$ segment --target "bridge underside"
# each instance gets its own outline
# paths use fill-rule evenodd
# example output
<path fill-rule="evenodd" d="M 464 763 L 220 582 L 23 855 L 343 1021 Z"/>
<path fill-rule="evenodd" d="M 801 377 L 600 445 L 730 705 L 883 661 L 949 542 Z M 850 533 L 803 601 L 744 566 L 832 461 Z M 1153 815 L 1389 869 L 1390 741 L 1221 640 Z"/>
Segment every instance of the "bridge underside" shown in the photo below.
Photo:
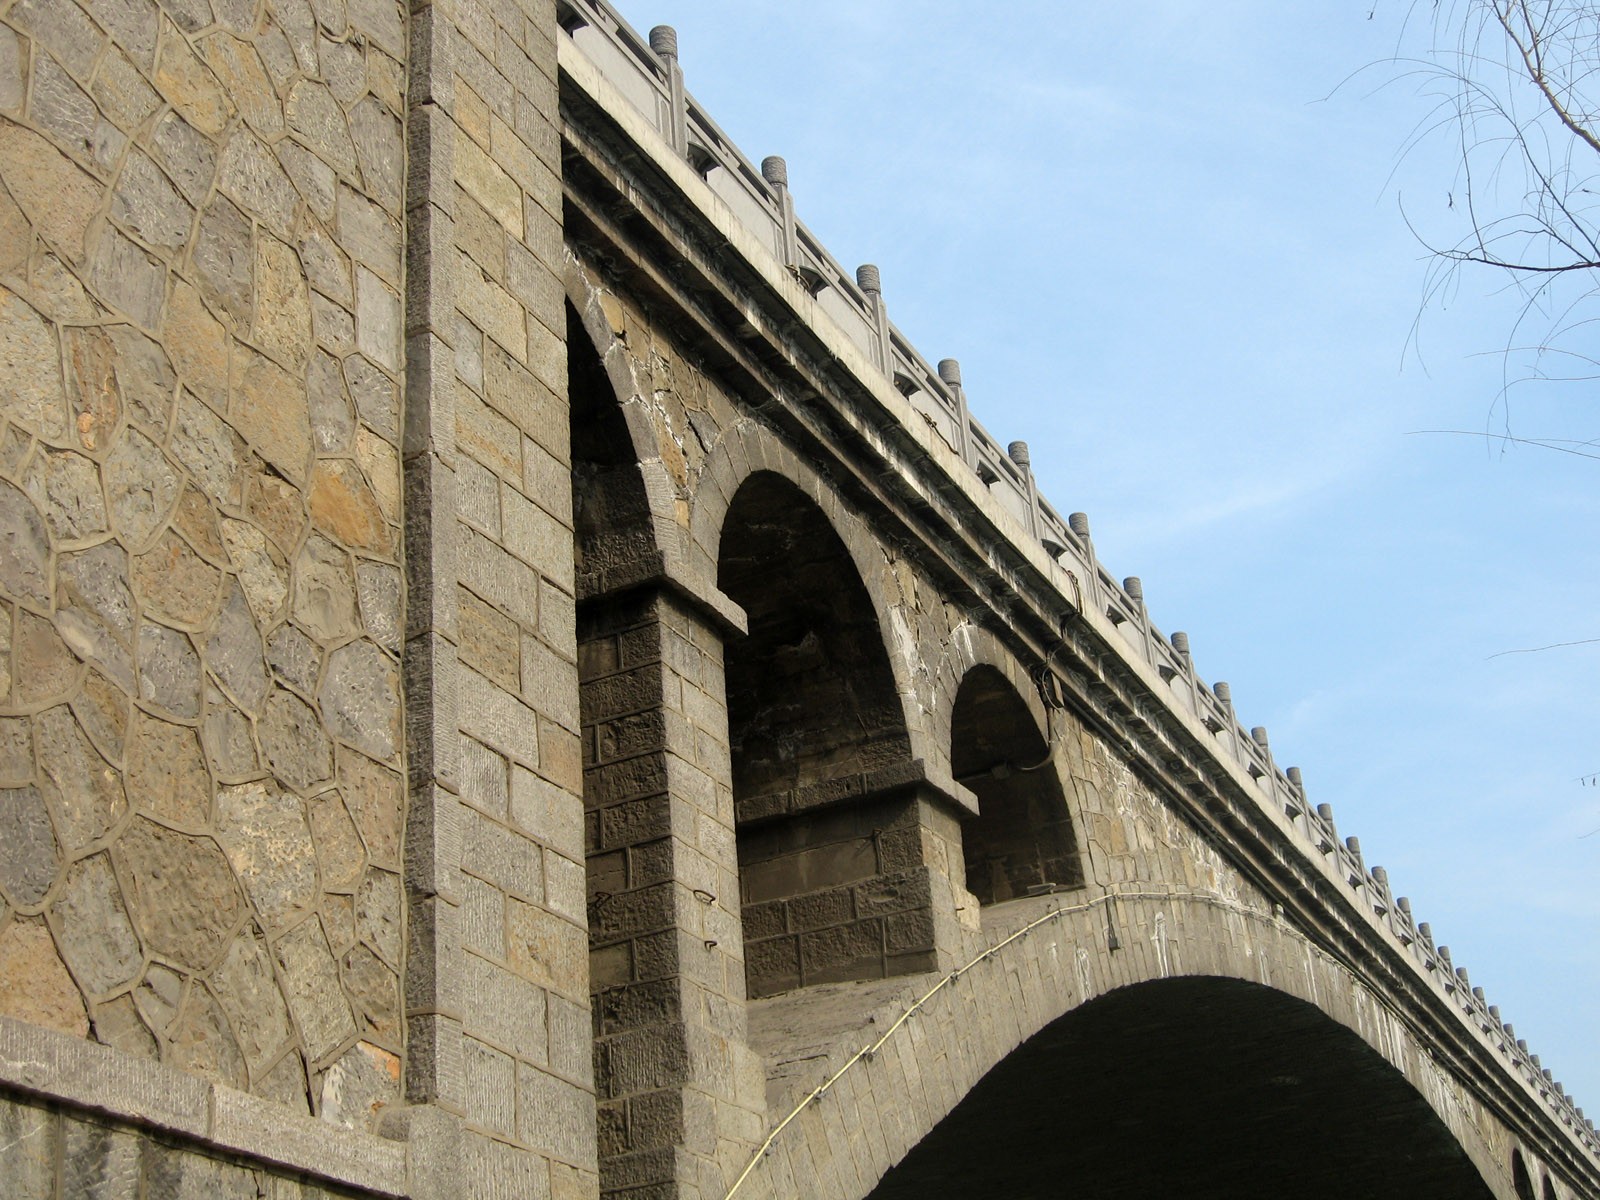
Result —
<path fill-rule="evenodd" d="M 949 1195 L 1003 1198 L 1183 1196 L 1191 1200 L 1295 1197 L 1299 1200 L 1448 1200 L 1472 1200 L 1492 1194 L 1423 1098 L 1357 1036 L 1310 1006 L 1263 987 L 1231 980 L 1181 979 L 1138 985 L 1090 1002 L 1047 1027 L 996 1067 L 877 1187 L 870 1200 Z"/>

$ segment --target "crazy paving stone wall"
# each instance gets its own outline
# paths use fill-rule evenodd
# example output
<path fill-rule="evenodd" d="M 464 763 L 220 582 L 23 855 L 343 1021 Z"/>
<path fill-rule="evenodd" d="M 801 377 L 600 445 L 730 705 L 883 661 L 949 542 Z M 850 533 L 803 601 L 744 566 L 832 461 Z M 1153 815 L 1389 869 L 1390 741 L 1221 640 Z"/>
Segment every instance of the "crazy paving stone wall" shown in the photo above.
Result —
<path fill-rule="evenodd" d="M 369 1127 L 401 1079 L 402 831 L 398 414 L 401 341 L 404 9 L 393 0 L 17 0 L 0 4 L 0 788 L 0 1013 L 145 1055 L 353 1127 Z"/>

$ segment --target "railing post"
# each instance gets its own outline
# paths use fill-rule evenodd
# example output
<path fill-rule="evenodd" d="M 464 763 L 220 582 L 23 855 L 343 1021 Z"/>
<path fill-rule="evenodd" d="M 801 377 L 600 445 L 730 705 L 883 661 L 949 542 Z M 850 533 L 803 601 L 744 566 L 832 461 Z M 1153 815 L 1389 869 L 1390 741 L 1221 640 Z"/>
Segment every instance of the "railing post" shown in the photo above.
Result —
<path fill-rule="evenodd" d="M 1037 490 L 1031 467 L 1031 457 L 1026 441 L 1016 440 L 1008 444 L 1007 454 L 1019 469 L 1023 477 L 1028 505 L 1028 528 L 1035 540 L 1039 540 L 1040 532 L 1039 508 Z"/>
<path fill-rule="evenodd" d="M 780 220 L 781 256 L 784 263 L 793 271 L 799 267 L 798 243 L 793 198 L 789 191 L 786 162 L 781 156 L 772 155 L 762 159 L 761 174 L 772 190 L 778 203 Z"/>
<path fill-rule="evenodd" d="M 951 391 L 956 403 L 957 431 L 957 450 L 964 462 L 970 467 L 975 465 L 971 448 L 970 425 L 970 416 L 962 384 L 960 366 L 958 360 L 947 358 L 939 361 L 937 368 L 938 375 Z"/>
<path fill-rule="evenodd" d="M 675 29 L 667 25 L 658 25 L 651 29 L 649 35 L 650 47 L 662 61 L 667 76 L 668 104 L 665 133 L 673 149 L 680 155 L 686 157 L 688 148 L 687 125 L 687 100 L 683 74 L 678 58 L 678 43 Z"/>
<path fill-rule="evenodd" d="M 875 334 L 873 349 L 873 357 L 878 368 L 892 378 L 893 373 L 887 314 L 881 291 L 881 276 L 878 266 L 871 264 L 863 264 L 857 267 L 856 277 L 858 286 L 865 295 L 871 310 L 871 319 Z"/>

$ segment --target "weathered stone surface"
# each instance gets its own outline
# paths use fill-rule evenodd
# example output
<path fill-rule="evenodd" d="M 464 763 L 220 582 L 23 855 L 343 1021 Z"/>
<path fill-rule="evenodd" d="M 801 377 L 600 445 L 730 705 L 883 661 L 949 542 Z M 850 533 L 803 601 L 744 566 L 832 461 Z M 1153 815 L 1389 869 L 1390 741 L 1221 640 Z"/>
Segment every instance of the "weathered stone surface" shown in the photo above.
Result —
<path fill-rule="evenodd" d="M 270 680 L 264 659 L 262 640 L 250 607 L 238 583 L 228 585 L 221 610 L 205 646 L 206 666 L 220 681 L 243 710 L 251 714 L 258 713 L 270 690 Z"/>
<path fill-rule="evenodd" d="M 309 208 L 311 214 L 317 221 L 330 222 L 335 216 L 336 172 L 306 147 L 291 139 L 283 139 L 275 147 L 280 162 Z M 307 249 L 306 235 L 309 230 L 303 229 L 299 248 L 304 257 Z M 316 269 L 307 265 L 313 286 L 317 286 Z M 317 240 L 323 244 L 323 250 L 332 250 L 325 237 L 318 233 Z"/>
<path fill-rule="evenodd" d="M 48 929 L 39 921 L 13 920 L 0 930 L 0 1014 L 79 1037 L 87 1036 L 89 1029 L 87 1016 L 80 993 L 60 958 Z"/>
<path fill-rule="evenodd" d="M 33 232 L 26 216 L 7 192 L 0 191 L 0 276 L 20 275 L 24 270 L 34 243 Z M 0 41 L 5 35 L 0 32 Z"/>
<path fill-rule="evenodd" d="M 196 206 L 203 201 L 212 184 L 216 168 L 216 156 L 211 142 L 176 112 L 169 112 L 157 122 L 150 141 L 151 153 L 173 180 L 188 201 Z"/>
<path fill-rule="evenodd" d="M 357 893 L 355 912 L 358 938 L 392 967 L 399 968 L 403 938 L 403 911 L 399 875 L 375 868 L 368 871 Z"/>
<path fill-rule="evenodd" d="M 244 904 L 227 859 L 212 840 L 171 831 L 137 816 L 113 848 L 113 854 L 133 889 L 128 899 L 137 924 L 151 950 L 190 970 L 205 970 L 213 964 L 244 912 Z"/>
<path fill-rule="evenodd" d="M 200 628 L 215 609 L 220 591 L 222 572 L 205 562 L 173 529 L 167 529 L 149 552 L 135 558 L 133 568 L 135 589 L 149 612 L 191 629 Z"/>
<path fill-rule="evenodd" d="M 361 352 L 390 373 L 399 371 L 401 350 L 401 311 L 399 299 L 376 275 L 358 266 L 356 270 L 356 343 Z"/>
<path fill-rule="evenodd" d="M 97 427 L 107 429 L 114 423 L 106 416 L 118 395 L 125 402 L 128 415 L 143 422 L 154 432 L 165 431 L 172 410 L 176 381 L 172 364 L 159 344 L 131 326 L 117 325 L 100 331 L 113 348 L 112 369 L 93 372 L 93 391 L 86 371 L 78 376 L 77 399 L 80 411 L 88 410 L 97 413 Z M 69 350 L 69 362 L 78 360 Z"/>
<path fill-rule="evenodd" d="M 135 629 L 135 603 L 128 585 L 127 555 L 117 544 L 108 542 L 81 552 L 61 556 L 58 568 L 60 592 L 56 626 L 62 637 L 77 655 L 100 666 L 110 678 L 129 690 L 133 690 L 133 637 Z"/>
<path fill-rule="evenodd" d="M 338 361 L 324 351 L 318 351 L 312 360 L 308 374 L 309 415 L 314 443 L 319 454 L 342 453 L 350 448 L 355 428 L 355 419 L 351 402 L 346 393 Z"/>
<path fill-rule="evenodd" d="M 402 1033 L 399 981 L 397 973 L 382 962 L 374 952 L 364 945 L 356 945 L 344 955 L 342 967 L 346 991 L 365 1018 L 373 1035 L 398 1044 Z"/>
<path fill-rule="evenodd" d="M 131 994 L 141 1019 L 158 1034 L 164 1033 L 181 1007 L 187 984 L 185 977 L 159 963 L 150 963 L 143 979 Z"/>
<path fill-rule="evenodd" d="M 295 790 L 305 793 L 331 777 L 333 770 L 332 745 L 315 711 L 295 694 L 277 687 L 267 700 L 258 722 L 258 734 L 262 750 L 274 774 Z"/>
<path fill-rule="evenodd" d="M 218 186 L 243 209 L 259 218 L 281 239 L 291 238 L 297 197 L 289 178 L 274 156 L 253 136 L 239 129 L 228 141 L 218 166 Z"/>
<path fill-rule="evenodd" d="M 402 584 L 399 568 L 363 559 L 357 565 L 357 588 L 363 624 L 368 634 L 381 645 L 393 652 L 398 652 L 401 639 L 401 610 Z"/>
<path fill-rule="evenodd" d="M 296 626 L 285 624 L 274 631 L 268 642 L 268 662 L 279 677 L 306 695 L 314 695 L 321 664 L 321 653 L 315 642 Z"/>
<path fill-rule="evenodd" d="M 321 704 L 326 725 L 334 735 L 360 751 L 380 760 L 391 760 L 398 751 L 400 728 L 399 680 L 397 667 L 373 642 L 363 639 L 344 646 L 330 655 L 320 691 Z"/>
<path fill-rule="evenodd" d="M 47 253 L 40 258 L 33 272 L 31 297 L 41 314 L 54 321 L 70 323 L 96 320 L 103 312 L 78 279 L 56 255 Z"/>
<path fill-rule="evenodd" d="M 360 1041 L 331 1065 L 323 1075 L 319 1115 L 323 1121 L 345 1129 L 375 1130 L 379 1114 L 384 1107 L 399 1102 L 400 1064 L 398 1056 L 370 1043 Z"/>
<path fill-rule="evenodd" d="M 281 1104 L 300 1115 L 307 1115 L 310 1110 L 309 1098 L 304 1066 L 299 1053 L 290 1051 L 257 1078 L 253 1078 L 251 1090 L 254 1094 Z"/>
<path fill-rule="evenodd" d="M 194 210 L 151 159 L 139 149 L 133 149 L 129 154 L 112 191 L 111 216 L 150 246 L 176 250 L 187 242 Z"/>
<path fill-rule="evenodd" d="M 312 918 L 304 921 L 277 941 L 275 952 L 282 974 L 291 1012 L 300 1031 L 308 1059 L 316 1063 L 334 1052 L 358 1031 L 339 981 L 337 966 L 319 922 Z"/>
<path fill-rule="evenodd" d="M 102 117 L 93 101 L 60 62 L 47 52 L 34 57 L 31 114 L 34 121 L 76 160 L 102 172 L 114 166 L 126 143 L 125 135 Z"/>
<path fill-rule="evenodd" d="M 265 536 L 258 528 L 244 521 L 226 518 L 222 521 L 222 536 L 228 555 L 238 571 L 239 581 L 251 610 L 258 622 L 264 625 L 271 623 L 282 609 L 288 591 L 286 566 L 277 551 L 269 545 Z"/>
<path fill-rule="evenodd" d="M 381 437 L 393 444 L 399 444 L 399 403 L 397 386 L 391 378 L 364 357 L 357 355 L 346 360 L 344 368 L 351 395 L 355 399 L 361 420 Z"/>
<path fill-rule="evenodd" d="M 203 39 L 202 53 L 207 64 L 247 123 L 269 138 L 283 130 L 282 113 L 273 88 L 258 54 L 250 42 L 220 32 Z"/>
<path fill-rule="evenodd" d="M 167 1028 L 168 1043 L 166 1060 L 178 1068 L 235 1088 L 245 1088 L 247 1081 L 243 1056 L 218 1004 L 204 987 L 196 984 L 188 990 L 179 1013 Z"/>
<path fill-rule="evenodd" d="M 305 483 L 311 452 L 311 434 L 303 379 L 298 380 L 270 359 L 241 349 L 240 362 L 236 364 L 234 400 L 231 415 L 236 427 L 258 454 L 296 485 Z"/>
<path fill-rule="evenodd" d="M 202 737 L 211 769 L 220 781 L 237 782 L 257 776 L 261 769 L 248 718 L 233 705 L 219 689 L 210 687 L 207 696 L 207 715 L 202 727 Z"/>
<path fill-rule="evenodd" d="M 127 725 L 131 705 L 127 694 L 97 671 L 91 670 L 86 673 L 81 689 L 71 698 L 71 706 L 76 719 L 100 753 L 113 763 L 122 763 Z"/>
<path fill-rule="evenodd" d="M 172 523 L 175 530 L 208 561 L 215 564 L 228 562 L 216 513 L 200 492 L 191 485 L 186 485 L 173 514 Z"/>
<path fill-rule="evenodd" d="M 217 837 L 265 928 L 270 935 L 284 927 L 296 914 L 313 906 L 317 893 L 316 862 L 303 802 L 270 782 L 260 781 L 219 789 L 215 798 Z"/>
<path fill-rule="evenodd" d="M 0 31 L 0 110 L 17 114 L 21 109 L 25 92 L 23 77 L 24 48 L 17 34 L 7 27 Z"/>
<path fill-rule="evenodd" d="M 91 1021 L 94 1038 L 99 1042 L 140 1058 L 155 1059 L 159 1054 L 158 1044 L 139 1016 L 136 1006 L 129 995 L 121 995 L 109 1001 L 92 1006 Z"/>
<path fill-rule="evenodd" d="M 50 540 L 44 518 L 25 493 L 10 483 L 0 479 L 0 590 L 15 599 L 45 608 L 51 604 L 50 570 Z"/>
<path fill-rule="evenodd" d="M 357 103 L 350 113 L 349 126 L 354 137 L 364 187 L 394 211 L 399 210 L 404 156 L 403 140 L 399 122 L 376 98 L 369 96 Z"/>
<path fill-rule="evenodd" d="M 253 329 L 254 340 L 265 352 L 291 371 L 302 372 L 305 368 L 312 341 L 309 294 L 302 266 L 293 247 L 265 235 L 257 243 L 256 272 L 256 302 Z"/>
<path fill-rule="evenodd" d="M 292 88 L 286 104 L 286 115 L 289 126 L 303 137 L 311 148 L 326 162 L 342 175 L 353 175 L 357 168 L 355 149 L 343 113 L 325 85 L 305 79 Z"/>
<path fill-rule="evenodd" d="M 144 546 L 168 519 L 181 487 L 181 480 L 174 466 L 155 443 L 137 428 L 126 429 L 107 460 L 104 470 L 112 526 L 127 545 L 136 550 Z"/>
<path fill-rule="evenodd" d="M 35 735 L 39 766 L 45 777 L 40 785 L 58 818 L 57 834 L 68 854 L 73 856 L 109 835 L 128 810 L 120 773 L 104 760 L 84 735 L 70 709 L 60 705 L 36 716 Z"/>
<path fill-rule="evenodd" d="M 193 729 L 165 722 L 142 712 L 135 713 L 129 744 L 126 783 L 129 799 L 136 810 L 165 823 L 196 832 L 204 828 L 209 821 L 212 789 L 197 735 Z"/>
<path fill-rule="evenodd" d="M 184 385 L 212 407 L 221 411 L 226 406 L 229 381 L 229 341 L 223 326 L 207 309 L 199 291 L 185 281 L 179 280 L 173 287 L 165 330 L 166 342 Z"/>
<path fill-rule="evenodd" d="M 50 327 L 34 309 L 13 293 L 0 286 L 0 374 L 7 382 L 7 413 L 44 438 L 62 442 L 67 436 L 68 416 L 56 338 Z"/>
<path fill-rule="evenodd" d="M 122 406 L 117 379 L 116 347 L 103 327 L 67 328 L 62 335 L 67 372 L 67 395 L 69 410 L 75 413 L 75 429 L 78 445 L 90 452 L 98 450 L 115 434 Z M 90 314 L 85 314 L 80 320 L 90 319 Z"/>
<path fill-rule="evenodd" d="M 144 966 L 139 942 L 131 924 L 107 855 L 101 853 L 74 864 L 67 874 L 63 887 L 52 908 L 53 925 L 61 955 L 86 993 L 93 998 L 120 990 L 135 980 Z"/>
<path fill-rule="evenodd" d="M 401 279 L 403 236 L 398 222 L 380 206 L 354 188 L 342 185 L 339 190 L 338 236 L 341 246 L 354 260 L 363 264 L 393 285 L 398 286 Z"/>
<path fill-rule="evenodd" d="M 32 705 L 66 698 L 76 686 L 83 672 L 82 665 L 50 622 L 27 611 L 18 610 L 13 647 L 13 672 L 15 697 L 19 703 Z"/>
<path fill-rule="evenodd" d="M 337 754 L 339 779 L 349 807 L 372 859 L 376 864 L 395 869 L 399 867 L 404 808 L 402 781 L 398 774 L 353 751 L 342 749 Z"/>
<path fill-rule="evenodd" d="M 321 535 L 313 535 L 307 539 L 296 563 L 296 581 L 293 611 L 295 619 L 303 628 L 316 637 L 329 642 L 342 640 L 358 630 L 356 586 L 348 554 Z"/>
<path fill-rule="evenodd" d="M 123 132 L 132 132 L 162 105 L 161 98 L 125 53 L 113 47 L 106 55 L 94 81 L 93 96 L 100 107 Z"/>
<path fill-rule="evenodd" d="M 225 196 L 215 195 L 202 212 L 191 255 L 192 267 L 202 294 L 217 309 L 228 317 L 237 332 L 247 328 L 251 312 L 254 253 L 252 228 L 248 219 Z"/>
<path fill-rule="evenodd" d="M 216 77 L 194 53 L 187 40 L 181 37 L 170 37 L 164 40 L 153 79 L 156 88 L 188 122 L 204 133 L 214 136 L 222 132 L 233 112 L 233 107 Z"/>
<path fill-rule="evenodd" d="M 309 499 L 312 518 L 317 527 L 350 548 L 384 553 L 391 549 L 393 539 L 377 497 L 355 463 L 343 459 L 319 461 L 313 475 Z"/>
<path fill-rule="evenodd" d="M 353 891 L 362 878 L 365 856 L 360 836 L 342 800 L 334 791 L 318 798 L 310 806 L 311 827 L 315 842 L 323 889 L 336 892 Z"/>
<path fill-rule="evenodd" d="M 278 547 L 288 552 L 298 544 L 305 522 L 303 497 L 299 490 L 269 469 L 252 472 L 247 486 L 245 507 L 249 515 Z"/>
<path fill-rule="evenodd" d="M 212 976 L 211 986 L 235 1033 L 237 1042 L 253 1080 L 266 1073 L 264 1068 L 282 1053 L 292 1037 L 287 1005 L 274 977 L 272 962 L 263 938 L 253 926 L 246 926 L 233 940 L 224 959 Z"/>
<path fill-rule="evenodd" d="M 394 446 L 364 426 L 358 431 L 355 451 L 357 462 L 370 484 L 383 519 L 391 525 L 397 525 L 400 519 L 401 474 L 398 453 Z"/>
<path fill-rule="evenodd" d="M 41 135 L 0 118 L 0 176 L 35 230 L 58 253 L 71 262 L 80 262 L 84 259 L 86 231 L 100 202 L 102 187 L 92 176 L 64 155 Z M 1 314 L 0 328 L 9 328 L 13 322 L 8 314 Z"/>
<path fill-rule="evenodd" d="M 99 225 L 91 242 L 85 277 L 97 297 L 111 309 L 124 315 L 147 330 L 155 330 L 160 323 L 166 293 L 167 275 L 165 265 L 111 225 Z"/>
<path fill-rule="evenodd" d="M 89 458 L 71 451 L 45 451 L 32 459 L 26 482 L 28 494 L 43 512 L 55 537 L 64 540 L 87 538 L 108 530 L 107 517 L 97 466 Z"/>
<path fill-rule="evenodd" d="M 201 662 L 188 636 L 180 631 L 146 621 L 140 627 L 138 649 L 140 699 L 180 718 L 193 720 L 199 718 L 202 683 Z"/>
<path fill-rule="evenodd" d="M 0 893 L 11 906 L 29 908 L 40 904 L 54 881 L 60 866 L 59 847 L 42 794 L 36 786 L 0 790 Z"/>

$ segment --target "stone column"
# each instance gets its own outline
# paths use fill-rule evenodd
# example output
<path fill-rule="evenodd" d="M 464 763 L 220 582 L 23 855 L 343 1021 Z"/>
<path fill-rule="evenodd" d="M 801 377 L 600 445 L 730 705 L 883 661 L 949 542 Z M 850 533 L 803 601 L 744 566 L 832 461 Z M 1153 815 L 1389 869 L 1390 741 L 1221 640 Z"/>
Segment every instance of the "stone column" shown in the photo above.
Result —
<path fill-rule="evenodd" d="M 762 1135 L 763 1071 L 746 1044 L 744 970 L 720 631 L 710 618 L 669 590 L 642 589 L 618 596 L 586 599 L 579 616 L 593 1002 L 603 1195 L 649 1186 L 659 1196 L 721 1196 Z"/>
<path fill-rule="evenodd" d="M 555 11 L 551 0 L 502 0 L 494 5 L 418 3 L 412 11 L 407 206 L 407 405 L 405 461 L 409 603 L 405 654 L 410 781 L 406 861 L 411 937 L 406 984 L 409 1112 L 402 1114 L 417 1196 L 590 1196 L 596 1185 L 584 915 L 571 496 L 563 295 L 558 274 L 562 251 Z"/>

